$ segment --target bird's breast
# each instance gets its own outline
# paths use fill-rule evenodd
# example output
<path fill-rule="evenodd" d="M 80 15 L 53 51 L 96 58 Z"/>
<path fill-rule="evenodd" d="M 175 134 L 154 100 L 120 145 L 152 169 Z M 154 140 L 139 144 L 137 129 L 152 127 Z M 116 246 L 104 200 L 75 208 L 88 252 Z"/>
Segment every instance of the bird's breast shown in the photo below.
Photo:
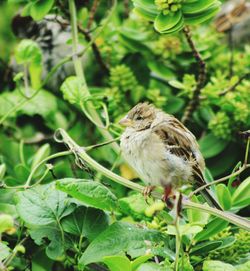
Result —
<path fill-rule="evenodd" d="M 160 185 L 162 180 L 166 177 L 164 177 L 167 173 L 167 168 L 165 162 L 165 154 L 166 156 L 165 148 L 163 143 L 156 135 L 151 133 L 149 129 L 145 131 L 133 132 L 129 131 L 125 132 L 122 136 L 121 141 L 121 147 L 124 157 L 131 167 L 135 169 L 138 174 L 146 184 L 155 185 Z"/>

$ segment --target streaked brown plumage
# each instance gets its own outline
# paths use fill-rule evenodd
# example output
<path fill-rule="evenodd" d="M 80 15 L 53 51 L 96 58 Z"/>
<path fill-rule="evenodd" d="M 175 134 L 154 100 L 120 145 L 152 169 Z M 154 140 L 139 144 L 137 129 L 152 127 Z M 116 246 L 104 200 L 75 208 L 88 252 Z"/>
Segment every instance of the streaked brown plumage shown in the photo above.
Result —
<path fill-rule="evenodd" d="M 163 186 L 165 189 L 165 201 L 171 192 L 171 187 L 177 188 L 183 184 L 191 182 L 195 186 L 200 186 L 205 184 L 203 176 L 205 165 L 204 160 L 200 152 L 195 136 L 178 120 L 174 116 L 167 114 L 148 103 L 140 103 L 130 110 L 126 116 L 119 123 L 127 127 L 121 138 L 121 147 L 124 157 L 130 165 L 134 169 L 149 188 L 145 191 L 150 192 L 154 186 Z M 209 203 L 219 208 L 220 207 L 214 198 L 210 195 L 208 191 L 204 189 L 203 193 Z"/>

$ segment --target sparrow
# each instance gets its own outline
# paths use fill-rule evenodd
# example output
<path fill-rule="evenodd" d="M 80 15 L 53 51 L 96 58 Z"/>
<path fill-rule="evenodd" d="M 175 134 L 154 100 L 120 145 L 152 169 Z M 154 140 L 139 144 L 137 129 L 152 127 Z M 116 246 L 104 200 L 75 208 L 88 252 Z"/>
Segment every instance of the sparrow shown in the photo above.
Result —
<path fill-rule="evenodd" d="M 135 170 L 138 175 L 146 185 L 146 187 L 143 192 L 144 196 L 149 196 L 156 186 L 162 186 L 164 189 L 163 199 L 170 208 L 172 204 L 169 199 L 172 194 L 172 190 L 175 190 L 185 184 L 191 184 L 195 187 L 199 187 L 206 184 L 203 174 L 205 167 L 205 163 L 197 142 L 195 137 L 180 121 L 173 116 L 168 114 L 148 103 L 143 102 L 138 104 L 131 109 L 124 118 L 120 120 L 119 124 L 126 127 L 121 137 L 120 144 L 123 156 L 129 165 Z M 208 190 L 204 189 L 201 193 L 210 205 L 220 209 L 220 206 Z"/>

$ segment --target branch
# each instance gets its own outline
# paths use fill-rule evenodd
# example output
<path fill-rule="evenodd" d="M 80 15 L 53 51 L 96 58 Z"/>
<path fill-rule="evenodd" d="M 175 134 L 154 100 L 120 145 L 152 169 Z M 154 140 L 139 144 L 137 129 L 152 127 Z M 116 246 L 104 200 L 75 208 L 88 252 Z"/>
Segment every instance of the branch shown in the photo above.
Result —
<path fill-rule="evenodd" d="M 249 76 L 250 76 L 250 73 L 245 73 L 247 74 L 242 75 L 238 80 L 236 83 L 220 92 L 219 95 L 220 96 L 222 96 L 229 92 L 234 90 L 237 86 L 241 84 L 241 82 Z"/>
<path fill-rule="evenodd" d="M 90 30 L 92 23 L 93 23 L 95 14 L 100 3 L 100 0 L 94 0 L 93 4 L 90 11 L 89 18 L 87 25 L 87 29 Z"/>
<path fill-rule="evenodd" d="M 68 0 L 69 2 L 70 17 L 72 34 L 72 43 L 73 61 L 77 77 L 80 79 L 83 85 L 82 92 L 83 90 L 83 95 L 85 98 L 91 96 L 86 81 L 84 71 L 82 66 L 82 62 L 80 61 L 79 56 L 83 53 L 87 51 L 88 47 L 92 45 L 97 37 L 101 32 L 99 31 L 95 36 L 88 44 L 85 48 L 84 50 L 79 53 L 77 52 L 78 46 L 78 34 L 76 10 L 75 4 L 74 0 Z M 101 119 L 94 107 L 92 103 L 90 101 L 89 105 L 86 105 L 86 108 L 89 114 L 90 118 L 90 120 L 97 124 L 98 125 L 97 127 L 102 135 L 107 141 L 113 139 L 112 135 L 109 133 L 107 129 L 103 129 L 99 127 L 104 127 Z M 108 17 L 103 25 L 107 25 L 108 19 L 110 19 L 115 9 L 117 2 L 116 0 L 113 0 L 113 6 Z M 112 147 L 115 152 L 119 154 L 119 147 L 116 143 L 112 143 Z"/>
<path fill-rule="evenodd" d="M 57 129 L 57 141 L 65 144 L 74 154 L 79 159 L 88 164 L 93 168 L 111 180 L 124 186 L 134 190 L 142 193 L 144 187 L 136 183 L 130 181 L 120 176 L 109 170 L 101 165 L 87 154 L 85 150 L 81 147 L 68 135 L 66 131 L 62 129 Z M 184 198 L 182 204 L 183 208 L 187 208 L 196 209 L 210 214 L 216 216 L 240 227 L 247 230 L 250 230 L 250 222 L 246 219 L 236 215 L 228 212 L 224 212 L 218 209 L 192 202 Z M 152 196 L 158 199 L 161 199 L 161 194 L 155 191 L 152 194 Z M 61 138 L 59 140 L 58 137 L 60 134 Z"/>
<path fill-rule="evenodd" d="M 193 113 L 197 108 L 199 106 L 200 100 L 200 95 L 201 91 L 205 84 L 206 78 L 206 65 L 196 47 L 193 41 L 191 35 L 190 30 L 186 25 L 183 30 L 184 33 L 187 41 L 190 47 L 197 62 L 199 69 L 199 73 L 198 75 L 196 87 L 193 93 L 193 96 L 186 108 L 186 109 L 182 118 L 182 122 L 185 124 L 189 121 Z"/>

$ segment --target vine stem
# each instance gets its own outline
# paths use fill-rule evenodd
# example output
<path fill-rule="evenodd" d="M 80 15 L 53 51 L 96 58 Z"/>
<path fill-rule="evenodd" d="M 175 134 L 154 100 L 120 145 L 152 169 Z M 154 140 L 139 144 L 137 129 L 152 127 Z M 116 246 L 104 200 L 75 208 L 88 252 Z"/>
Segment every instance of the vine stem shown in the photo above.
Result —
<path fill-rule="evenodd" d="M 64 152 L 59 152 L 49 156 L 44 159 L 35 166 L 30 173 L 26 182 L 24 186 L 24 188 L 28 188 L 30 187 L 30 183 L 32 179 L 33 176 L 39 167 L 49 160 L 59 157 L 65 156 L 70 154 L 73 152 L 69 151 L 62 151 Z"/>
<path fill-rule="evenodd" d="M 108 178 L 113 181 L 141 193 L 144 189 L 144 187 L 136 183 L 134 183 L 118 175 L 104 167 L 88 155 L 86 151 L 75 142 L 68 134 L 64 129 L 58 129 L 56 134 L 61 136 L 60 142 L 64 143 L 72 152 L 92 167 L 92 168 L 101 173 Z M 187 208 L 194 209 L 205 212 L 225 220 L 242 228 L 250 231 L 250 221 L 235 214 L 223 211 L 204 205 L 193 202 L 187 199 L 183 198 L 182 203 L 183 208 Z M 162 196 L 159 192 L 153 191 L 152 196 L 160 200 Z"/>
<path fill-rule="evenodd" d="M 199 68 L 199 72 L 196 86 L 194 90 L 192 99 L 190 101 L 187 106 L 183 116 L 181 121 L 185 124 L 189 121 L 193 113 L 197 108 L 199 106 L 200 100 L 200 95 L 201 91 L 205 84 L 206 78 L 206 64 L 202 58 L 195 45 L 192 39 L 191 33 L 189 27 L 185 26 L 183 30 L 184 33 L 189 46 L 191 48 L 193 55 L 197 62 Z"/>
<path fill-rule="evenodd" d="M 82 63 L 77 53 L 78 47 L 78 36 L 77 19 L 75 1 L 73 0 L 68 0 L 69 4 L 70 19 L 72 31 L 72 47 L 73 59 L 75 70 L 77 76 L 81 81 L 83 85 L 83 95 L 85 98 L 91 95 L 87 86 L 83 68 Z M 86 108 L 89 113 L 89 117 L 91 121 L 97 124 L 97 127 L 102 135 L 107 141 L 113 139 L 112 135 L 106 130 L 108 129 L 103 129 L 104 126 L 100 117 L 97 112 L 94 108 L 92 103 L 88 103 L 90 104 L 86 104 Z M 116 153 L 119 153 L 120 150 L 118 144 L 114 142 L 111 146 Z M 116 6 L 116 0 L 114 3 L 115 3 Z"/>
<path fill-rule="evenodd" d="M 227 180 L 232 177 L 238 176 L 239 175 L 245 170 L 250 167 L 250 164 L 247 164 L 248 160 L 249 149 L 250 145 L 250 138 L 248 138 L 247 143 L 245 154 L 244 162 L 243 166 L 238 169 L 238 170 L 227 176 L 223 177 L 219 179 L 208 183 L 198 188 L 190 193 L 188 197 L 190 198 L 194 195 L 201 191 L 210 186 Z"/>

